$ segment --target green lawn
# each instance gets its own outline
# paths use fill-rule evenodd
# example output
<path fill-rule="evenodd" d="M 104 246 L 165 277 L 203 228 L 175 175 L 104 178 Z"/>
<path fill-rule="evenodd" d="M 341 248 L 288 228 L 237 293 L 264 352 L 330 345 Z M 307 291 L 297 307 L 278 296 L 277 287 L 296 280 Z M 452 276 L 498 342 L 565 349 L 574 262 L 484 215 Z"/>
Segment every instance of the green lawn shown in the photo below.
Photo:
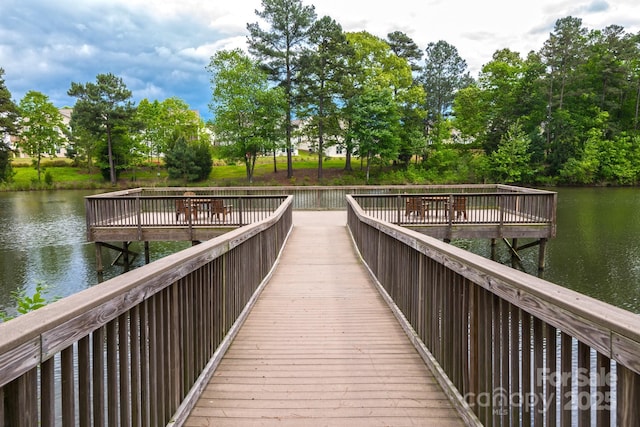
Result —
<path fill-rule="evenodd" d="M 58 188 L 97 188 L 109 186 L 96 168 L 89 174 L 86 168 L 73 167 L 69 159 L 43 160 L 40 181 L 39 183 L 37 173 L 30 159 L 21 158 L 12 160 L 14 174 L 12 184 L 0 184 L 0 189 L 9 190 L 20 190 Z M 254 174 L 254 183 L 258 185 L 297 184 L 308 184 L 315 183 L 311 177 L 316 177 L 318 161 L 316 156 L 304 154 L 293 158 L 294 178 L 286 179 L 287 161 L 286 157 L 282 156 L 276 158 L 276 165 L 278 173 L 274 174 L 273 157 L 268 156 L 257 158 Z M 152 165 L 139 167 L 122 172 L 120 176 L 120 186 L 131 187 L 150 185 L 177 186 L 186 184 L 183 182 L 169 180 L 165 167 Z M 213 169 L 207 182 L 189 183 L 189 185 L 247 185 L 245 165 L 241 163 L 235 164 L 228 164 L 221 160 L 215 159 Z M 341 158 L 333 158 L 323 161 L 323 170 L 327 172 L 341 173 L 345 160 Z M 50 174 L 50 185 L 46 182 L 45 173 Z"/>

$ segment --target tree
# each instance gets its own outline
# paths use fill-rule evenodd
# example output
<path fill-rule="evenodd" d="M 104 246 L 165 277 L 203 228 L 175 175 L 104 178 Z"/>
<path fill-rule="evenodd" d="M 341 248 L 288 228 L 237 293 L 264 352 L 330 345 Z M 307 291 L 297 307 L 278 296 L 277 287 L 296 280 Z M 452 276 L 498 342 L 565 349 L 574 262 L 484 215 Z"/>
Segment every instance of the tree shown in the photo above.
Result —
<path fill-rule="evenodd" d="M 35 159 L 35 164 L 38 175 L 38 181 L 41 181 L 41 160 L 44 155 L 55 156 L 57 150 L 64 141 L 64 125 L 62 120 L 62 116 L 57 108 L 49 101 L 47 96 L 37 91 L 29 91 L 20 102 L 19 107 L 22 119 L 21 124 L 22 128 L 19 139 L 19 145 L 21 149 L 31 157 Z"/>
<path fill-rule="evenodd" d="M 94 156 L 97 154 L 98 147 L 100 142 L 90 131 L 79 126 L 75 126 L 75 128 L 72 128 L 69 137 L 69 142 L 75 155 L 75 160 L 82 160 L 86 162 L 87 172 L 91 174 Z"/>
<path fill-rule="evenodd" d="M 481 100 L 485 123 L 484 133 L 479 138 L 488 154 L 496 150 L 500 142 L 511 126 L 518 122 L 521 130 L 530 135 L 537 131 L 544 118 L 541 112 L 545 109 L 544 96 L 539 84 L 544 69 L 537 55 L 530 55 L 526 61 L 521 58 L 519 53 L 506 49 L 495 51 L 491 61 L 484 65 L 479 76 L 479 84 L 483 91 Z"/>
<path fill-rule="evenodd" d="M 165 152 L 167 141 L 171 138 L 172 134 L 165 134 L 166 130 L 162 115 L 160 102 L 157 99 L 152 102 L 145 98 L 140 101 L 136 109 L 135 119 L 141 123 L 141 132 L 135 138 L 140 141 L 140 146 L 146 156 L 150 159 L 155 155 L 159 158 L 161 153 Z"/>
<path fill-rule="evenodd" d="M 350 49 L 341 26 L 332 19 L 325 16 L 314 23 L 309 32 L 310 47 L 301 54 L 299 79 L 300 89 L 300 117 L 311 119 L 308 126 L 313 126 L 318 140 L 318 179 L 322 179 L 323 175 L 322 169 L 325 143 L 325 136 L 330 135 L 338 135 L 340 126 L 339 103 L 344 103 L 340 83 L 345 78 L 346 68 L 346 62 Z"/>
<path fill-rule="evenodd" d="M 212 158 L 209 144 L 202 141 L 189 141 L 183 133 L 177 132 L 174 135 L 174 139 L 167 148 L 165 156 L 165 162 L 170 179 L 182 179 L 186 182 L 203 181 L 210 175 L 212 168 Z"/>
<path fill-rule="evenodd" d="M 157 100 L 151 102 L 144 98 L 136 108 L 135 120 L 141 124 L 141 132 L 134 136 L 149 158 L 154 154 L 159 157 L 167 148 L 176 133 L 182 133 L 189 139 L 193 140 L 199 138 L 202 122 L 197 113 L 191 110 L 184 101 L 176 97 L 170 97 L 161 102 Z"/>
<path fill-rule="evenodd" d="M 350 131 L 356 110 L 362 107 L 362 102 L 371 96 L 364 93 L 378 91 L 382 92 L 391 91 L 388 100 L 393 103 L 392 107 L 397 114 L 404 107 L 416 108 L 415 113 L 420 111 L 417 104 L 425 97 L 422 89 L 413 85 L 413 78 L 410 66 L 406 59 L 395 54 L 384 40 L 367 32 L 363 31 L 355 33 L 346 33 L 347 39 L 353 50 L 353 54 L 349 56 L 347 74 L 343 82 L 342 92 L 345 98 L 345 104 L 343 109 L 347 131 L 345 142 L 345 146 L 347 154 L 345 169 L 350 170 L 350 154 L 358 151 L 362 154 L 367 152 L 358 149 L 359 140 L 352 138 L 357 132 Z M 399 126 L 395 128 L 400 134 L 405 128 Z M 409 126 L 415 122 L 408 120 L 403 123 Z M 399 151 L 397 146 L 394 150 L 397 156 Z"/>
<path fill-rule="evenodd" d="M 452 106 L 453 118 L 455 128 L 459 130 L 463 138 L 468 139 L 476 140 L 482 135 L 486 135 L 486 111 L 485 106 L 482 100 L 483 94 L 483 90 L 476 84 L 472 84 L 462 89 L 457 92 Z"/>
<path fill-rule="evenodd" d="M 122 129 L 127 127 L 135 111 L 131 98 L 132 94 L 121 79 L 110 73 L 108 74 L 99 74 L 96 78 L 96 83 L 80 84 L 73 81 L 67 95 L 78 98 L 72 114 L 71 123 L 72 128 L 81 127 L 87 130 L 97 138 L 106 138 L 107 156 L 110 182 L 113 186 L 117 183 L 116 166 L 114 159 L 114 130 L 118 127 Z"/>
<path fill-rule="evenodd" d="M 258 23 L 248 24 L 247 28 L 249 32 L 248 41 L 249 51 L 262 61 L 272 80 L 283 87 L 286 101 L 286 123 L 287 175 L 290 179 L 293 175 L 291 135 L 296 83 L 294 79 L 299 65 L 299 55 L 308 41 L 308 31 L 316 18 L 314 6 L 303 6 L 301 0 L 262 0 L 263 11 L 256 10 L 256 14 L 270 25 L 270 30 L 263 30 Z"/>
<path fill-rule="evenodd" d="M 219 51 L 212 58 L 207 68 L 211 75 L 213 94 L 210 109 L 214 116 L 213 126 L 217 139 L 221 141 L 221 150 L 224 157 L 232 161 L 242 161 L 245 165 L 248 182 L 252 182 L 256 159 L 258 155 L 273 149 L 280 135 L 281 121 L 285 107 L 285 98 L 282 88 L 269 88 L 268 76 L 258 64 L 239 49 L 230 51 Z"/>
<path fill-rule="evenodd" d="M 530 155 L 529 151 L 530 141 L 520 127 L 518 123 L 511 125 L 502 139 L 496 151 L 491 154 L 490 159 L 490 163 L 492 172 L 497 181 L 501 183 L 522 183 L 526 182 L 535 175 L 534 171 L 530 164 Z"/>
<path fill-rule="evenodd" d="M 588 36 L 587 57 L 584 67 L 585 78 L 581 83 L 586 86 L 585 92 L 589 94 L 590 103 L 598 106 L 601 111 L 606 111 L 610 118 L 606 132 L 606 138 L 613 138 L 633 124 L 634 106 L 637 95 L 634 74 L 634 68 L 640 60 L 640 36 L 626 34 L 621 26 L 611 25 L 601 30 L 591 31 Z"/>
<path fill-rule="evenodd" d="M 467 71 L 466 62 L 460 57 L 456 48 L 443 40 L 429 44 L 426 49 L 425 63 L 421 77 L 426 95 L 426 106 L 428 113 L 428 130 L 432 136 L 432 143 L 439 143 L 438 135 L 442 135 L 438 128 L 450 113 L 456 92 L 474 82 Z"/>
<path fill-rule="evenodd" d="M 547 115 L 544 126 L 546 133 L 547 156 L 549 160 L 551 173 L 556 173 L 567 159 L 575 156 L 580 147 L 576 142 L 575 123 L 571 117 L 572 101 L 567 106 L 567 100 L 581 102 L 581 94 L 579 88 L 581 79 L 579 72 L 585 60 L 585 55 L 587 39 L 587 30 L 582 25 L 582 20 L 570 16 L 557 20 L 553 31 L 541 50 L 541 57 L 548 70 L 546 74 L 547 106 Z"/>
<path fill-rule="evenodd" d="M 398 31 L 394 31 L 387 35 L 387 42 L 393 52 L 399 57 L 406 59 L 409 64 L 410 64 L 412 71 L 417 72 L 421 70 L 420 62 L 423 57 L 423 53 L 417 45 L 409 36 L 402 32 Z"/>
<path fill-rule="evenodd" d="M 427 113 L 425 101 L 426 95 L 418 77 L 418 72 L 422 70 L 420 63 L 423 57 L 423 52 L 412 39 L 403 32 L 395 31 L 387 35 L 387 43 L 395 55 L 406 60 L 410 66 L 414 77 L 411 88 L 404 91 L 396 91 L 395 95 L 401 107 L 402 112 L 401 145 L 399 151 L 399 160 L 407 167 L 412 157 L 423 152 L 426 144 L 424 132 L 424 123 Z"/>
<path fill-rule="evenodd" d="M 353 116 L 353 123 L 351 129 L 352 137 L 359 142 L 359 148 L 360 156 L 366 158 L 366 179 L 368 183 L 370 176 L 370 166 L 373 159 L 377 157 L 383 160 L 392 160 L 397 157 L 399 144 L 400 116 L 397 106 L 393 100 L 391 89 L 367 89 L 356 98 L 352 112 Z"/>
<path fill-rule="evenodd" d="M 12 101 L 10 92 L 5 85 L 4 77 L 4 69 L 0 68 L 0 182 L 6 181 L 12 178 L 11 161 L 12 153 L 11 148 L 5 141 L 5 136 L 17 134 L 17 123 L 19 115 L 18 106 Z"/>

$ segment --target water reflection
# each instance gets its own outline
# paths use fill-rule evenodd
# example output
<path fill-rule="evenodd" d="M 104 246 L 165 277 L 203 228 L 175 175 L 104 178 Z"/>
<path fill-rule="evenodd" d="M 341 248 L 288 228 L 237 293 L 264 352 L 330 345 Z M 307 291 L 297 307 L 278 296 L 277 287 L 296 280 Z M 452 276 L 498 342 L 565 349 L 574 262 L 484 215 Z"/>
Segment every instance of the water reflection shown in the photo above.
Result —
<path fill-rule="evenodd" d="M 0 310 L 15 315 L 15 302 L 11 294 L 22 291 L 32 295 L 38 282 L 48 285 L 48 297 L 65 297 L 99 283 L 95 268 L 95 245 L 86 241 L 86 231 L 84 201 L 84 196 L 97 193 L 93 191 L 52 191 L 50 192 L 28 192 L 0 193 Z M 189 246 L 190 242 L 151 242 L 151 261 L 155 260 Z M 104 280 L 114 277 L 123 271 L 122 267 L 110 265 L 116 254 L 107 250 L 103 250 Z M 145 253 L 142 243 L 135 243 L 130 246 L 133 251 Z M 140 255 L 134 261 L 131 266 L 136 267 L 144 264 L 144 256 Z"/>
<path fill-rule="evenodd" d="M 558 189 L 557 237 L 548 242 L 543 278 L 550 281 L 640 314 L 640 202 L 640 190 L 635 188 L 587 188 L 583 189 Z M 96 193 L 88 191 L 56 191 L 47 192 L 0 193 L 0 311 L 12 312 L 15 308 L 10 293 L 21 289 L 31 294 L 38 282 L 45 282 L 50 288 L 50 295 L 64 297 L 98 283 L 95 267 L 95 251 L 93 243 L 86 242 L 84 196 Z M 151 242 L 151 261 L 155 260 L 190 246 L 190 242 Z M 459 240 L 456 245 L 489 258 L 492 254 L 489 240 Z M 523 270 L 531 274 L 537 274 L 538 252 L 536 247 L 522 251 Z M 116 253 L 103 249 L 104 280 L 122 273 L 122 266 L 110 266 Z M 511 255 L 506 245 L 499 241 L 496 247 L 496 257 L 499 262 L 510 265 Z M 141 253 L 132 264 L 134 268 L 144 264 L 144 249 L 142 243 L 131 244 L 131 250 Z M 519 240 L 519 245 L 526 244 L 526 240 Z"/>
<path fill-rule="evenodd" d="M 545 261 L 546 267 L 541 277 L 547 280 L 640 314 L 640 228 L 640 190 L 633 188 L 562 188 L 558 191 L 557 237 L 548 241 Z M 489 241 L 463 240 L 453 243 L 485 257 L 492 256 Z M 537 274 L 538 247 L 522 251 L 523 270 L 530 274 Z M 507 265 L 511 265 L 511 255 L 504 243 L 498 242 L 496 249 L 496 260 Z M 525 244 L 526 240 L 519 240 L 518 245 Z"/>

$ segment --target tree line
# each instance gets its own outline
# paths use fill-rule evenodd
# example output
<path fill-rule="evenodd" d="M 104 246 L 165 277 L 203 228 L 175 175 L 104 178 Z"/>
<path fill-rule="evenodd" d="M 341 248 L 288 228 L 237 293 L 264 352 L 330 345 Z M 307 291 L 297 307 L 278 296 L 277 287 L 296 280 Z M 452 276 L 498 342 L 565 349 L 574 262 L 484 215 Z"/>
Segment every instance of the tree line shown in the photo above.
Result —
<path fill-rule="evenodd" d="M 17 105 L 13 102 L 2 78 L 4 71 L 0 68 L 0 134 L 17 135 L 17 147 L 34 159 L 39 181 L 41 173 L 40 162 L 44 155 L 55 155 L 58 148 L 65 144 L 68 156 L 79 164 L 84 164 L 90 172 L 93 166 L 98 167 L 106 180 L 115 185 L 121 171 L 134 168 L 162 157 L 170 178 L 191 181 L 205 180 L 212 170 L 212 157 L 210 139 L 202 120 L 185 102 L 175 97 L 168 98 L 161 102 L 144 99 L 136 106 L 131 99 L 132 95 L 121 78 L 110 73 L 97 75 L 95 82 L 80 83 L 72 82 L 67 94 L 77 99 L 71 114 L 69 126 L 65 125 L 60 111 L 51 103 L 46 95 L 36 91 L 29 91 Z M 0 144 L 0 181 L 10 181 L 13 174 L 11 167 L 12 148 L 4 139 Z"/>
<path fill-rule="evenodd" d="M 216 134 L 228 142 L 237 159 L 245 159 L 249 179 L 255 156 L 267 150 L 274 132 L 283 128 L 289 157 L 292 134 L 303 133 L 321 154 L 328 144 L 339 144 L 346 153 L 345 169 L 350 171 L 352 155 L 363 161 L 368 179 L 370 165 L 392 163 L 408 169 L 426 171 L 421 176 L 431 180 L 493 181 L 515 183 L 608 184 L 621 185 L 637 184 L 640 177 L 640 138 L 637 130 L 640 107 L 640 34 L 629 34 L 619 25 L 591 31 L 583 26 L 581 19 L 570 16 L 559 20 L 540 50 L 528 52 L 526 58 L 508 48 L 497 50 L 475 80 L 455 47 L 444 41 L 429 43 L 424 53 L 406 33 L 392 32 L 384 39 L 365 32 L 344 32 L 339 23 L 327 16 L 317 19 L 314 6 L 306 6 L 296 0 L 262 0 L 262 10 L 256 12 L 263 22 L 247 24 L 249 53 L 240 50 L 217 52 L 209 66 L 214 95 L 211 106 Z M 322 178 L 322 155 L 318 158 L 318 177 Z M 288 174 L 293 175 L 289 161 Z"/>
<path fill-rule="evenodd" d="M 262 10 L 255 10 L 260 22 L 248 23 L 247 52 L 239 49 L 215 52 L 206 68 L 211 80 L 211 130 L 223 158 L 245 164 L 247 180 L 251 183 L 257 156 L 274 154 L 282 147 L 287 150 L 287 176 L 294 176 L 291 156 L 295 138 L 305 138 L 319 154 L 331 145 L 339 145 L 346 154 L 345 171 L 353 170 L 352 159 L 357 158 L 367 179 L 377 166 L 393 165 L 405 178 L 425 182 L 486 182 L 637 185 L 640 174 L 640 137 L 637 130 L 640 107 L 640 34 L 629 34 L 617 24 L 596 31 L 585 28 L 578 17 L 560 18 L 540 50 L 528 52 L 525 57 L 507 48 L 496 51 L 474 79 L 456 48 L 445 41 L 432 42 L 423 50 L 405 33 L 395 31 L 382 38 L 363 31 L 346 33 L 338 22 L 327 16 L 318 18 L 313 5 L 304 5 L 301 0 L 262 0 Z M 143 100 L 136 108 L 130 100 L 131 94 L 117 75 L 98 75 L 96 83 L 72 84 L 68 94 L 77 98 L 72 117 L 70 140 L 88 162 L 94 155 L 112 183 L 119 167 L 130 165 L 133 159 L 163 155 L 176 175 L 192 180 L 204 176 L 208 166 L 201 163 L 208 150 L 202 123 L 180 99 L 172 98 L 163 102 Z M 0 79 L 0 120 L 4 123 L 46 101 L 32 94 L 32 101 L 13 111 L 2 95 L 3 83 Z M 43 133 L 26 137 L 25 141 L 54 139 Z M 323 178 L 323 155 L 318 155 L 318 179 Z M 4 150 L 0 146 L 0 165 Z"/>

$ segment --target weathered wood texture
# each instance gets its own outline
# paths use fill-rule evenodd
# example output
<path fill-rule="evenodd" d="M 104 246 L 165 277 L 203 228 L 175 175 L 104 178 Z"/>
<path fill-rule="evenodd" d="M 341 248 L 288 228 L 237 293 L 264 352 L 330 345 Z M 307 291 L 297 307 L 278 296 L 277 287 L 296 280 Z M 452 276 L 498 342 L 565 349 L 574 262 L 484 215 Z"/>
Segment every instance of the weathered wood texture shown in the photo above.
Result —
<path fill-rule="evenodd" d="M 89 419 L 96 426 L 164 426 L 171 420 L 223 340 L 272 269 L 292 226 L 292 198 L 288 197 L 271 217 L 149 264 L 0 325 L 0 414 L 0 427 L 89 425 Z"/>
<path fill-rule="evenodd" d="M 346 231 L 346 216 L 345 212 L 309 213 L 294 212 L 294 228 L 276 272 L 262 293 L 198 401 L 184 426 L 308 426 L 463 425 L 461 419 L 385 304 L 356 254 Z"/>
<path fill-rule="evenodd" d="M 556 235 L 556 192 L 501 185 L 453 185 L 448 186 L 377 186 L 325 187 L 303 186 L 293 187 L 187 188 L 196 195 L 184 196 L 186 188 L 142 188 L 94 195 L 86 197 L 87 240 L 96 242 L 174 240 L 203 241 L 220 235 L 236 227 L 263 219 L 276 209 L 284 195 L 294 195 L 294 209 L 346 209 L 346 194 L 358 195 L 357 199 L 361 207 L 370 215 L 382 220 L 413 228 L 438 239 L 469 238 L 550 238 Z M 215 204 L 222 204 L 230 208 L 228 215 L 215 214 Z M 423 209 L 407 209 L 406 203 L 411 200 L 421 200 Z"/>
<path fill-rule="evenodd" d="M 363 185 L 345 186 L 280 186 L 236 187 L 168 187 L 164 188 L 154 187 L 144 187 L 107 193 L 89 197 L 95 198 L 165 196 L 177 196 L 182 195 L 187 191 L 194 192 L 198 195 L 222 197 L 231 201 L 235 196 L 251 195 L 256 196 L 294 195 L 293 210 L 321 210 L 346 209 L 346 195 L 373 194 L 381 195 L 418 194 L 426 193 L 439 194 L 474 193 L 499 193 L 538 194 L 551 193 L 541 190 L 500 184 L 464 184 L 462 185 L 400 185 L 378 186 Z"/>
<path fill-rule="evenodd" d="M 348 225 L 368 267 L 408 321 L 420 340 L 436 359 L 459 393 L 485 425 L 506 425 L 510 420 L 516 425 L 556 425 L 558 420 L 565 426 L 576 420 L 582 425 L 590 425 L 590 420 L 597 420 L 598 425 L 640 426 L 639 396 L 640 372 L 640 316 L 502 265 L 426 236 L 368 216 L 352 197 L 348 197 Z M 614 396 L 616 411 L 611 410 Z"/>
<path fill-rule="evenodd" d="M 177 240 L 204 241 L 220 235 L 232 229 L 268 218 L 281 204 L 287 196 L 283 195 L 257 196 L 240 195 L 233 197 L 212 196 L 208 193 L 186 196 L 175 191 L 165 195 L 166 191 L 159 190 L 155 192 L 108 193 L 85 197 L 87 232 L 87 241 L 158 241 Z M 223 216 L 215 208 L 220 202 L 231 210 Z"/>
<path fill-rule="evenodd" d="M 545 191 L 533 192 L 529 191 L 515 192 L 512 187 L 507 190 L 499 188 L 492 192 L 485 189 L 481 192 L 470 192 L 475 189 L 457 189 L 464 192 L 438 193 L 412 193 L 392 195 L 379 194 L 361 195 L 353 195 L 354 199 L 366 214 L 377 219 L 406 227 L 440 239 L 471 238 L 553 238 L 556 233 L 556 211 L 557 193 Z M 415 199 L 422 200 L 421 209 L 407 208 L 408 204 L 415 203 Z"/>

